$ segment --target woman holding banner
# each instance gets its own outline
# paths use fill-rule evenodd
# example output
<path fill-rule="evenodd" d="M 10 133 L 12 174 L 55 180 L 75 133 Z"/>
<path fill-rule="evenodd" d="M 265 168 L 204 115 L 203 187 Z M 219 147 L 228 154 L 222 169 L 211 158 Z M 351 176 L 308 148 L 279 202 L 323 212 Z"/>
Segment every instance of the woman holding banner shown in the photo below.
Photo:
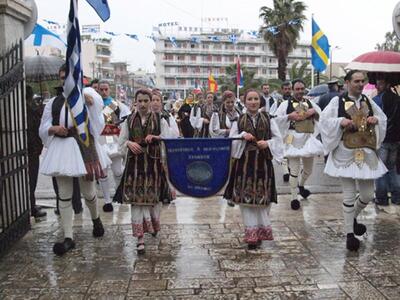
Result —
<path fill-rule="evenodd" d="M 271 224 L 269 217 L 269 212 L 272 202 L 277 202 L 277 196 L 272 159 L 281 160 L 283 155 L 283 148 L 282 139 L 278 128 L 274 121 L 269 119 L 268 113 L 259 112 L 260 102 L 260 94 L 255 89 L 248 89 L 244 96 L 247 112 L 239 117 L 238 121 L 234 123 L 230 131 L 230 138 L 243 138 L 233 142 L 232 156 L 234 160 L 228 185 L 223 198 L 230 200 L 239 205 L 245 227 L 245 233 L 244 240 L 248 245 L 248 250 L 253 250 L 260 246 L 263 240 L 273 240 Z"/>
<path fill-rule="evenodd" d="M 161 205 L 160 200 L 162 176 L 161 154 L 159 142 L 161 138 L 172 137 L 177 137 L 170 134 L 170 128 L 166 119 L 162 117 L 160 113 L 151 112 L 150 105 L 152 94 L 149 90 L 141 89 L 135 93 L 136 110 L 131 114 L 122 126 L 119 142 L 119 146 L 121 153 L 127 154 L 127 160 L 123 184 L 123 202 L 131 204 L 131 215 L 133 236 L 138 237 L 137 248 L 138 254 L 142 254 L 145 252 L 144 237 L 144 233 L 151 233 L 154 237 L 160 229 L 160 217 Z"/>
<path fill-rule="evenodd" d="M 219 112 L 213 112 L 210 122 L 210 137 L 228 137 L 230 133 L 230 129 L 232 128 L 232 124 L 237 121 L 241 113 L 235 106 L 235 96 L 233 92 L 228 90 L 223 93 L 222 98 L 223 104 Z"/>

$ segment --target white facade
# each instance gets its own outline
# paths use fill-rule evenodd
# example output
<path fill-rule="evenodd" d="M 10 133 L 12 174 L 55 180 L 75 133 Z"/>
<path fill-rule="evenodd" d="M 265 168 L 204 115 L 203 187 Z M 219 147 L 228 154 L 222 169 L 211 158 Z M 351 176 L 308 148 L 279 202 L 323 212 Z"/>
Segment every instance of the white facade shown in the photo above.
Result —
<path fill-rule="evenodd" d="M 236 63 L 236 58 L 239 54 L 241 66 L 254 70 L 257 78 L 273 79 L 278 77 L 277 69 L 278 65 L 277 59 L 268 47 L 264 39 L 247 37 L 236 30 L 236 34 L 238 38 L 237 43 L 233 44 L 229 39 L 229 33 L 218 32 L 214 34 L 199 33 L 174 36 L 176 40 L 177 47 L 174 47 L 170 41 L 168 36 L 158 35 L 155 44 L 155 57 L 156 79 L 157 88 L 167 91 L 181 91 L 192 89 L 197 85 L 201 87 L 207 87 L 208 81 L 208 77 L 211 71 L 217 81 L 220 76 L 225 75 L 225 68 Z M 288 56 L 288 67 L 289 69 L 296 60 L 300 64 L 306 61 L 310 62 L 311 58 L 310 45 L 305 43 L 299 43 L 298 47 Z M 218 36 L 219 41 L 215 42 L 207 38 L 211 35 Z M 190 41 L 193 37 L 197 37 L 201 42 L 197 44 Z"/>

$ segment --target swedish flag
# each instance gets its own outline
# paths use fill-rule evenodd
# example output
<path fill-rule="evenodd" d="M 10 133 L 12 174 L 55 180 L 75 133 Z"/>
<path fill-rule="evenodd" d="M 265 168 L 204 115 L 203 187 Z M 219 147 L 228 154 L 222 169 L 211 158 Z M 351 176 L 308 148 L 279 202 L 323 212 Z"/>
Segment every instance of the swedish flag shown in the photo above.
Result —
<path fill-rule="evenodd" d="M 312 43 L 311 47 L 312 59 L 312 65 L 316 71 L 321 72 L 325 70 L 329 62 L 329 44 L 328 39 L 324 33 L 320 29 L 316 22 L 312 18 Z"/>

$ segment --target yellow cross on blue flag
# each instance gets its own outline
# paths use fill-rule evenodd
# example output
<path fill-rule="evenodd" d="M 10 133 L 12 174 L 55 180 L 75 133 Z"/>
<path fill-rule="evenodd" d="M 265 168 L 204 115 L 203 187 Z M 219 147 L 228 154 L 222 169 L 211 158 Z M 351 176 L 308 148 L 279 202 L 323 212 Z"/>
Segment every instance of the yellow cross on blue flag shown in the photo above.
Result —
<path fill-rule="evenodd" d="M 311 47 L 312 59 L 312 65 L 316 71 L 321 72 L 325 70 L 328 64 L 329 60 L 329 44 L 328 39 L 324 33 L 321 30 L 312 17 L 312 43 Z"/>

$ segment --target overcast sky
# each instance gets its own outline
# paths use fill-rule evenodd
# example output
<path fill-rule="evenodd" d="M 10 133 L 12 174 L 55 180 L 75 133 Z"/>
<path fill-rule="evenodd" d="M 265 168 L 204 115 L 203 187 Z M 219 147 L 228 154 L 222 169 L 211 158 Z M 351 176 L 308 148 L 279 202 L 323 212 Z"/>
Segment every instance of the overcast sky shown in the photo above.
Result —
<path fill-rule="evenodd" d="M 131 71 L 140 68 L 153 71 L 154 56 L 152 52 L 154 45 L 153 41 L 144 36 L 151 34 L 152 27 L 159 23 L 176 21 L 185 26 L 200 26 L 202 17 L 228 17 L 229 27 L 257 30 L 262 23 L 258 16 L 260 6 L 272 6 L 272 0 L 248 0 L 244 1 L 220 0 L 108 0 L 111 10 L 111 17 L 106 23 L 102 24 L 102 29 L 119 33 L 128 33 L 137 34 L 141 40 L 138 42 L 122 36 L 113 39 L 113 61 L 125 61 L 129 63 Z M 331 45 L 341 47 L 333 51 L 333 62 L 348 62 L 365 52 L 374 50 L 375 44 L 384 40 L 385 33 L 392 30 L 392 12 L 398 0 L 303 0 L 307 7 L 306 15 L 308 19 L 301 37 L 302 41 L 311 42 L 311 15 L 313 14 L 316 21 L 322 30 L 327 36 Z M 36 0 L 38 8 L 39 22 L 43 19 L 48 19 L 62 23 L 66 22 L 70 0 Z M 80 25 L 102 23 L 91 7 L 83 0 L 79 0 L 79 9 Z"/>

